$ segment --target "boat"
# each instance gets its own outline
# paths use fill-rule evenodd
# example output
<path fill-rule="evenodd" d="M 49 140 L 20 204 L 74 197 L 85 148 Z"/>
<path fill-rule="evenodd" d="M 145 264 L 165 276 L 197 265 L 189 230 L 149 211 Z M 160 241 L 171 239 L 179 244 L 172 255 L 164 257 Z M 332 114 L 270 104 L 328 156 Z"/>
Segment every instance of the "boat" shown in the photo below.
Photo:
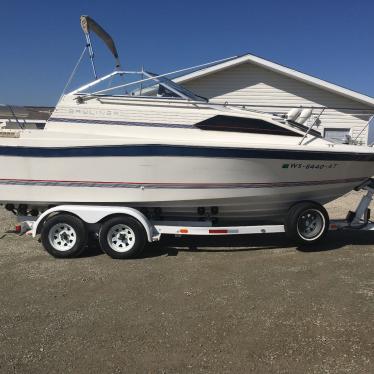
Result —
<path fill-rule="evenodd" d="M 374 150 L 370 147 L 333 143 L 324 139 L 314 126 L 305 124 L 305 111 L 296 110 L 286 116 L 264 113 L 233 105 L 213 103 L 175 83 L 170 77 L 179 72 L 158 75 L 144 70 L 133 72 L 122 70 L 114 43 L 108 34 L 88 16 L 82 16 L 81 20 L 94 73 L 95 80 L 63 95 L 42 130 L 0 130 L 0 202 L 10 210 L 26 214 L 36 215 L 51 207 L 63 204 L 112 205 L 135 207 L 147 216 L 166 220 L 180 217 L 218 222 L 282 221 L 288 210 L 297 202 L 310 201 L 323 205 L 345 194 L 363 183 L 374 174 Z M 116 60 L 115 71 L 97 79 L 89 35 L 93 30 L 105 41 Z"/>

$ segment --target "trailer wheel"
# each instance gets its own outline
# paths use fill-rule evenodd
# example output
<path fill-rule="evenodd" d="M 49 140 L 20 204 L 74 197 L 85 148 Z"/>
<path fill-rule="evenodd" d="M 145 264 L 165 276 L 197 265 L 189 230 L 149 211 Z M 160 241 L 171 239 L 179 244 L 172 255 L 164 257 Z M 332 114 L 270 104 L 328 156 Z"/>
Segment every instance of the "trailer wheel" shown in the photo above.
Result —
<path fill-rule="evenodd" d="M 87 242 L 87 230 L 82 220 L 72 215 L 62 213 L 53 216 L 44 223 L 41 233 L 41 242 L 48 253 L 57 258 L 65 258 L 76 257 L 80 255 L 84 249 Z"/>
<path fill-rule="evenodd" d="M 147 241 L 145 229 L 136 219 L 126 216 L 119 217 L 115 217 L 108 220 L 101 226 L 99 234 L 99 241 L 101 249 L 111 257 L 115 259 L 126 259 L 138 256 L 143 250 Z"/>
<path fill-rule="evenodd" d="M 321 240 L 327 231 L 329 226 L 329 217 L 327 211 L 322 205 L 312 202 L 302 202 L 292 207 L 289 211 L 285 221 L 285 231 L 288 236 L 300 244 L 311 244 Z"/>

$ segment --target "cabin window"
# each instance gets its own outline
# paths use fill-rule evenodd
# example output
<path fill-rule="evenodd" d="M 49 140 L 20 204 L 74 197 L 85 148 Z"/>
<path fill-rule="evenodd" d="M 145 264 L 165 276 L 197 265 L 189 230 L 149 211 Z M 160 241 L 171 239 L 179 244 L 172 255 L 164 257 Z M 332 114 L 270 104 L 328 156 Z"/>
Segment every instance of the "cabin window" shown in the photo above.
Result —
<path fill-rule="evenodd" d="M 275 135 L 294 136 L 301 137 L 302 135 L 293 131 L 274 124 L 261 119 L 253 118 L 247 118 L 228 116 L 218 115 L 213 117 L 195 124 L 195 126 L 203 130 L 218 131 L 262 134 Z"/>

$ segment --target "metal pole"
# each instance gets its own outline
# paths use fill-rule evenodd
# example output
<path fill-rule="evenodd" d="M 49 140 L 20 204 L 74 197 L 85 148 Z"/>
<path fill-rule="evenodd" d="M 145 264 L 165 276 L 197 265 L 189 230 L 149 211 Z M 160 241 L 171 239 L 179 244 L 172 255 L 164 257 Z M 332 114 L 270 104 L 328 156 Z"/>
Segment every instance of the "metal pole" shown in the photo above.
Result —
<path fill-rule="evenodd" d="M 19 121 L 18 118 L 15 113 L 11 105 L 7 105 L 11 112 L 13 117 L 15 120 L 17 124 L 21 130 L 24 130 L 24 128 Z"/>
<path fill-rule="evenodd" d="M 369 125 L 370 121 L 374 118 L 374 116 L 372 116 L 367 123 L 362 129 L 353 141 L 355 143 L 357 140 L 366 129 Z M 368 145 L 370 146 L 369 143 Z"/>
<path fill-rule="evenodd" d="M 299 145 L 301 145 L 305 138 L 306 138 L 310 131 L 314 126 L 317 122 L 323 113 L 325 111 L 326 107 L 324 107 L 317 117 L 313 123 L 308 129 L 299 143 Z"/>
<path fill-rule="evenodd" d="M 85 52 L 86 52 L 87 48 L 87 46 L 85 46 L 74 68 L 63 90 L 57 104 L 60 102 L 70 84 L 80 64 Z"/>
<path fill-rule="evenodd" d="M 94 54 L 91 41 L 90 38 L 89 33 L 85 33 L 86 40 L 90 58 L 93 71 L 93 72 L 95 79 L 97 79 L 97 75 L 94 60 Z"/>
<path fill-rule="evenodd" d="M 142 96 L 143 86 L 143 82 L 141 82 L 140 85 L 140 96 Z M 141 75 L 143 81 L 144 78 L 144 66 L 142 66 L 142 70 L 141 73 L 142 73 Z"/>

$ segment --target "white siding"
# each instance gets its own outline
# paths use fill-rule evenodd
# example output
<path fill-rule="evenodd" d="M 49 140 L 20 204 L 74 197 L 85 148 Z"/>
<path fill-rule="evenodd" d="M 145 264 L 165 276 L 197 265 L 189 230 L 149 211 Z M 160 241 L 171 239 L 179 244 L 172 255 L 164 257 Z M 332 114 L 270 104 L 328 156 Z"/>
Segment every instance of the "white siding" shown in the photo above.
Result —
<path fill-rule="evenodd" d="M 330 92 L 250 63 L 243 64 L 182 83 L 186 87 L 199 94 L 219 102 L 227 102 L 233 104 L 238 104 L 258 106 L 258 110 L 270 112 L 279 112 L 286 113 L 289 109 L 301 106 L 306 107 L 313 107 L 313 114 L 318 115 L 322 107 L 335 108 L 326 110 L 321 117 L 321 122 L 318 128 L 321 132 L 325 128 L 350 128 L 353 139 L 358 135 L 374 112 L 374 108 L 342 96 Z M 362 131 L 360 138 L 364 143 L 366 139 L 366 131 Z"/>

